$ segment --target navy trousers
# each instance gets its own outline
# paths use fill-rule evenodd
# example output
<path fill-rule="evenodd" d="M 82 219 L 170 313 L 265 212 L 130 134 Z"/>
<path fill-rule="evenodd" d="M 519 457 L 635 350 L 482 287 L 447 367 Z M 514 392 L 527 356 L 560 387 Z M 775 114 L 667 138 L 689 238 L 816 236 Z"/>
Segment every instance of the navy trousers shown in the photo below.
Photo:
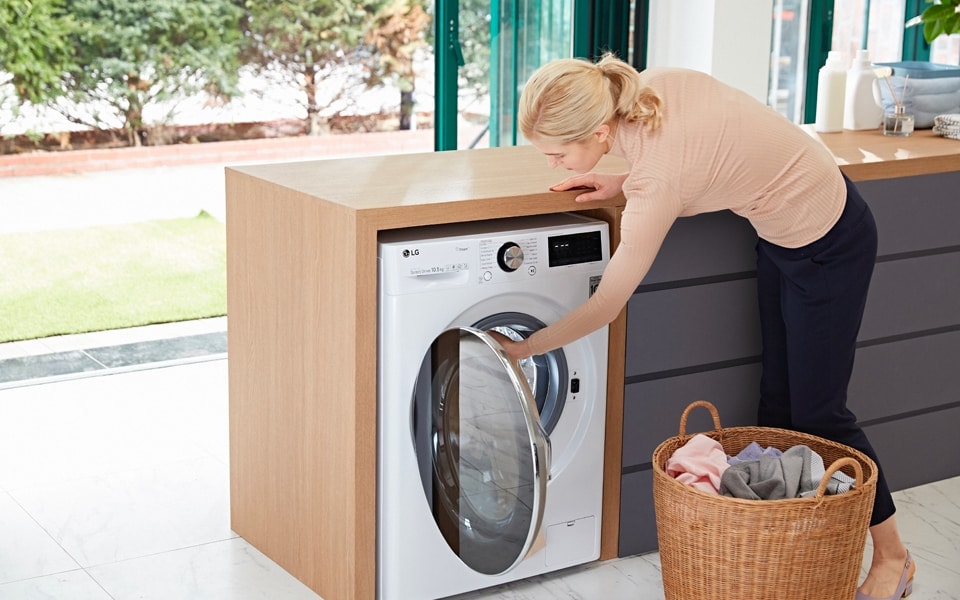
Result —
<path fill-rule="evenodd" d="M 857 339 L 877 252 L 877 230 L 871 211 L 853 184 L 846 176 L 847 200 L 841 218 L 824 237 L 804 247 L 789 249 L 761 240 L 757 244 L 757 277 L 762 339 L 762 375 L 758 422 L 761 426 L 785 428 L 822 437 L 860 450 L 877 463 L 879 472 L 871 525 L 881 523 L 895 513 L 895 507 L 876 454 L 854 415 L 847 407 L 847 389 L 853 366 Z"/>

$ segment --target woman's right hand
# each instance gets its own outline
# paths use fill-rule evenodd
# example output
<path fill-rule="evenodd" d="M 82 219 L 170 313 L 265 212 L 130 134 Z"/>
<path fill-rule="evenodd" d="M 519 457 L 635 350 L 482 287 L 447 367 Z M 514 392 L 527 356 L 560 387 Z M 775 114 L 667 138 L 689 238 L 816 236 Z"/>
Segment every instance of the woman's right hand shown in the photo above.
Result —
<path fill-rule="evenodd" d="M 488 330 L 487 333 L 500 343 L 504 350 L 511 360 L 518 362 L 530 355 L 526 351 L 525 344 L 512 340 L 508 337 L 494 330 Z"/>
<path fill-rule="evenodd" d="M 618 174 L 603 174 L 590 172 L 584 174 L 573 176 L 550 187 L 550 191 L 564 191 L 580 187 L 593 188 L 593 191 L 589 191 L 579 195 L 574 199 L 578 202 L 584 202 L 608 199 L 612 198 L 622 191 L 622 186 L 627 177 L 628 173 Z"/>

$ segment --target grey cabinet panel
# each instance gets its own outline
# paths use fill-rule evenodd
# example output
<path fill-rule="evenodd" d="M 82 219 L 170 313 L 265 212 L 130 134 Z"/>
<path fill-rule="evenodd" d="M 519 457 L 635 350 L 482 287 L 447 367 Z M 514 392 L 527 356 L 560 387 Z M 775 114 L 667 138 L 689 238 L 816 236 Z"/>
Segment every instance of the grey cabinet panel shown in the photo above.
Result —
<path fill-rule="evenodd" d="M 876 265 L 871 285 L 859 339 L 868 340 L 951 326 L 960 325 L 960 252 L 955 252 L 880 263 Z"/>
<path fill-rule="evenodd" d="M 879 459 L 892 490 L 899 490 L 934 481 L 955 477 L 960 471 L 960 436 L 957 431 L 960 420 L 960 405 L 951 408 L 866 427 L 865 431 L 878 454 Z"/>
<path fill-rule="evenodd" d="M 652 453 L 662 441 L 677 434 L 681 412 L 694 400 L 705 399 L 717 405 L 724 428 L 755 424 L 761 368 L 759 364 L 760 342 L 755 279 L 755 233 L 745 220 L 724 211 L 676 221 L 652 269 L 628 305 L 622 461 L 620 555 L 650 551 L 657 545 L 652 496 Z M 960 395 L 960 172 L 858 183 L 878 222 L 879 254 L 859 338 L 861 342 L 849 388 L 849 407 L 857 414 L 877 452 L 893 490 L 955 476 L 960 472 Z M 708 412 L 697 410 L 688 422 L 688 434 L 713 428 Z"/>
<path fill-rule="evenodd" d="M 857 187 L 870 206 L 876 219 L 879 237 L 879 255 L 886 255 L 960 245 L 960 172 L 880 180 L 857 183 Z"/>
<path fill-rule="evenodd" d="M 759 322 L 755 278 L 720 283 L 634 294 L 628 304 L 626 361 L 625 370 L 627 378 L 632 376 L 755 356 L 760 354 Z"/>
<path fill-rule="evenodd" d="M 880 345 L 863 347 L 857 351 L 854 369 L 848 389 L 848 405 L 862 423 L 887 418 L 960 401 L 960 331 L 904 340 Z"/>
<path fill-rule="evenodd" d="M 622 461 L 623 468 L 648 464 L 657 445 L 669 438 L 677 435 L 682 411 L 695 400 L 707 400 L 716 406 L 723 427 L 755 425 L 761 368 L 758 363 L 738 367 L 630 384 L 625 387 Z M 692 412 L 687 423 L 687 433 L 705 432 L 714 429 L 709 411 L 699 408 Z"/>
<path fill-rule="evenodd" d="M 619 556 L 625 556 L 653 551 L 658 548 L 657 532 L 653 502 L 652 488 L 653 476 L 651 469 L 626 474 L 621 480 Z"/>
<path fill-rule="evenodd" d="M 722 211 L 681 218 L 676 221 L 665 239 L 658 255 L 640 286 L 665 282 L 710 277 L 720 274 L 737 273 L 756 270 L 756 259 L 755 246 L 757 238 L 755 231 L 747 220 L 727 211 Z"/>
<path fill-rule="evenodd" d="M 849 389 L 849 406 L 863 423 L 932 408 L 959 401 L 960 379 L 960 331 L 859 349 Z M 759 363 L 738 367 L 630 384 L 625 387 L 622 465 L 626 468 L 649 463 L 655 448 L 662 441 L 677 434 L 681 412 L 694 400 L 705 399 L 717 406 L 723 427 L 754 425 L 761 370 Z M 713 429 L 707 411 L 697 409 L 688 422 L 688 433 Z"/>

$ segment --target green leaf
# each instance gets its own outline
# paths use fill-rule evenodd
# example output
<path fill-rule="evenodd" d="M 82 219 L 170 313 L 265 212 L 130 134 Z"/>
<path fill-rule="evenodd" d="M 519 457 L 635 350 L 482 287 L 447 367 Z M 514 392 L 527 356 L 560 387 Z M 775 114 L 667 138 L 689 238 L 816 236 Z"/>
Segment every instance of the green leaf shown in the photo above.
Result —
<path fill-rule="evenodd" d="M 949 32 L 948 34 L 956 33 L 960 32 L 960 13 L 953 12 L 954 14 L 946 18 L 943 22 L 943 27 L 945 32 Z"/>
<path fill-rule="evenodd" d="M 939 21 L 926 21 L 924 24 L 924 38 L 928 43 L 932 43 L 941 33 L 941 25 Z"/>
<path fill-rule="evenodd" d="M 934 4 L 923 11 L 922 15 L 923 21 L 937 20 L 945 18 L 954 13 L 955 13 L 955 6 L 947 4 Z"/>
<path fill-rule="evenodd" d="M 910 19 L 907 23 L 908 27 L 923 21 L 924 27 L 924 37 L 928 44 L 941 35 L 949 35 L 960 32 L 960 17 L 957 12 L 957 8 L 960 4 L 960 0 L 944 0 L 933 4 L 925 9 L 918 18 Z"/>

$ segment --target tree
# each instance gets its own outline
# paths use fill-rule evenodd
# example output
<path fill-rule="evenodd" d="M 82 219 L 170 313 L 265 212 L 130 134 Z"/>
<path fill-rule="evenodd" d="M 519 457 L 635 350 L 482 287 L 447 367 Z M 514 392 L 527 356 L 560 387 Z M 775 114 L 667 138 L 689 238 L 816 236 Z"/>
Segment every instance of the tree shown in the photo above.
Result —
<path fill-rule="evenodd" d="M 414 120 L 414 93 L 416 85 L 414 66 L 415 53 L 426 46 L 425 32 L 430 21 L 430 17 L 423 8 L 420 0 L 392 0 L 375 16 L 372 29 L 368 31 L 364 39 L 377 50 L 377 62 L 372 72 L 372 79 L 394 78 L 400 91 L 400 130 L 409 130 Z"/>
<path fill-rule="evenodd" d="M 18 99 L 41 105 L 62 95 L 61 80 L 62 73 L 72 67 L 73 50 L 67 39 L 74 27 L 74 22 L 64 9 L 63 0 L 3 0 L 0 4 L 0 71 L 6 72 L 6 79 L 0 78 L 0 84 L 12 83 Z"/>
<path fill-rule="evenodd" d="M 64 73 L 63 81 L 67 102 L 56 102 L 53 106 L 72 121 L 96 128 L 119 124 L 127 132 L 129 144 L 139 145 L 146 132 L 143 116 L 144 107 L 150 103 L 203 91 L 216 97 L 228 97 L 235 93 L 238 77 L 241 9 L 229 0 L 71 0 L 70 9 L 77 28 L 71 36 L 75 65 Z"/>
<path fill-rule="evenodd" d="M 256 66 L 259 73 L 271 77 L 302 92 L 301 103 L 305 109 L 311 134 L 320 132 L 321 111 L 338 100 L 349 99 L 361 86 L 366 77 L 366 63 L 373 52 L 362 42 L 372 18 L 388 0 L 288 0 L 280 3 L 275 0 L 242 0 L 247 12 L 243 25 L 247 40 L 245 62 Z M 321 82 L 324 86 L 325 97 L 321 95 Z"/>

